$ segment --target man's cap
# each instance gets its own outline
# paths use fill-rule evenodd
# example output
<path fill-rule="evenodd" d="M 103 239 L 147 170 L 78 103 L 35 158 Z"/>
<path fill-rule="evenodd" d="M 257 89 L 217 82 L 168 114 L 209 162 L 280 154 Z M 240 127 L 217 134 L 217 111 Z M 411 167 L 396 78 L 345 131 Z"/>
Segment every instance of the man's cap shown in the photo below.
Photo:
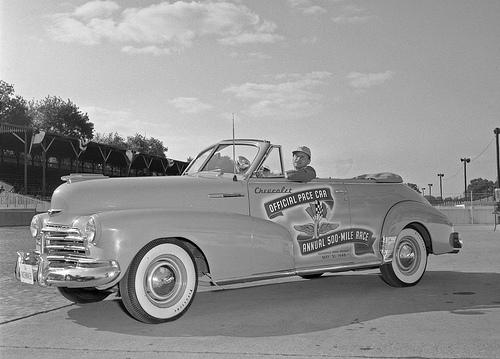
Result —
<path fill-rule="evenodd" d="M 311 158 L 311 151 L 308 147 L 304 146 L 299 146 L 296 150 L 292 151 L 292 154 L 295 154 L 297 152 L 302 152 L 308 155 L 310 160 Z"/>

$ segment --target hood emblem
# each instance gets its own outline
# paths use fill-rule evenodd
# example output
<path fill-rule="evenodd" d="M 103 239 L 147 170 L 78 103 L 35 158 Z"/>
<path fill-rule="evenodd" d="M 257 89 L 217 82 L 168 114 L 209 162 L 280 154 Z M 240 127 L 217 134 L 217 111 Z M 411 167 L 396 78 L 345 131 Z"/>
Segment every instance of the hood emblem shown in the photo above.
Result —
<path fill-rule="evenodd" d="M 51 215 L 56 214 L 62 212 L 62 210 L 60 209 L 50 209 L 49 211 L 48 209 L 48 214 Z"/>

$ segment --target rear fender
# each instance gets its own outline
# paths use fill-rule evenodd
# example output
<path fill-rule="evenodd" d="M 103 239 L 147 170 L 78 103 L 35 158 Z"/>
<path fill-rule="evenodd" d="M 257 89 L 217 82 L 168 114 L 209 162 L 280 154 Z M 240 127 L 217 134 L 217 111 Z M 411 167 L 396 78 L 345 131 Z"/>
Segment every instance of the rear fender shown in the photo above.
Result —
<path fill-rule="evenodd" d="M 392 261 L 392 256 L 397 237 L 404 228 L 412 227 L 420 233 L 425 241 L 428 253 L 438 254 L 451 253 L 454 249 L 450 242 L 450 236 L 453 231 L 453 227 L 448 217 L 438 210 L 428 204 L 411 201 L 407 201 L 398 203 L 390 209 L 385 218 L 382 228 L 381 252 L 384 263 Z"/>

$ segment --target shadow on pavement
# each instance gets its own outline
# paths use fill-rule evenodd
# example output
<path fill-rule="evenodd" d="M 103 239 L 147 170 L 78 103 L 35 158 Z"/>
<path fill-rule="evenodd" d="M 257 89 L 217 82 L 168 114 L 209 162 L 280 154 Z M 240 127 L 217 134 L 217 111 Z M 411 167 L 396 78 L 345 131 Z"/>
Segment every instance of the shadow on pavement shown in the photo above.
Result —
<path fill-rule="evenodd" d="M 247 337 L 279 336 L 321 331 L 340 327 L 355 323 L 360 323 L 387 316 L 438 311 L 446 311 L 456 315 L 484 315 L 482 309 L 500 308 L 499 273 L 471 273 L 436 271 L 427 273 L 417 286 L 406 288 L 393 288 L 384 283 L 377 274 L 359 275 L 332 275 L 309 281 L 297 281 L 244 288 L 220 290 L 198 293 L 193 304 L 186 314 L 176 321 L 157 325 L 143 324 L 130 317 L 123 308 L 120 300 L 107 300 L 99 303 L 71 307 L 68 313 L 69 319 L 79 325 L 101 331 L 156 337 L 206 337 L 210 336 Z"/>

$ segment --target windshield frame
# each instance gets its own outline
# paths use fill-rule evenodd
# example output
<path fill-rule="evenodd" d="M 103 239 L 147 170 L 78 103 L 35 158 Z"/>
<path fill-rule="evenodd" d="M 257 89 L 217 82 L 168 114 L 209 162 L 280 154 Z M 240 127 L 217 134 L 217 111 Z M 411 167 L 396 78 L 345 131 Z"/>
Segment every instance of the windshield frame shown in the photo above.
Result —
<path fill-rule="evenodd" d="M 189 165 L 183 173 L 185 175 L 196 176 L 202 174 L 214 174 L 218 176 L 226 175 L 242 177 L 246 179 L 252 174 L 262 161 L 262 157 L 267 153 L 268 149 L 272 146 L 269 141 L 248 139 L 237 139 L 233 140 L 225 140 L 210 146 L 201 151 Z M 240 173 L 228 172 L 209 170 L 205 170 L 207 165 L 215 154 L 219 152 L 221 148 L 226 148 L 235 145 L 238 149 L 238 146 L 249 146 L 256 147 L 257 149 L 256 153 L 245 172 Z"/>

